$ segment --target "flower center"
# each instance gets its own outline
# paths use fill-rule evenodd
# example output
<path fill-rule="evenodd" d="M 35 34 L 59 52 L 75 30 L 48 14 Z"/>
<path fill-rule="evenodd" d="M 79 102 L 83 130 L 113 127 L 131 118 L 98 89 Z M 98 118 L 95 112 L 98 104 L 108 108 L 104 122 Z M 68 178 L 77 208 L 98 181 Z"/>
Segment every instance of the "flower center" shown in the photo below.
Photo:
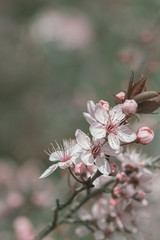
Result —
<path fill-rule="evenodd" d="M 95 158 L 97 155 L 100 155 L 101 149 L 99 145 L 96 145 L 91 147 L 91 152 Z"/>
<path fill-rule="evenodd" d="M 69 158 L 71 157 L 67 156 L 65 157 L 60 161 L 63 162 L 67 162 L 67 161 L 71 159 Z"/>
<path fill-rule="evenodd" d="M 108 125 L 106 125 L 106 131 L 109 133 L 114 133 L 115 131 L 115 127 L 112 123 Z"/>

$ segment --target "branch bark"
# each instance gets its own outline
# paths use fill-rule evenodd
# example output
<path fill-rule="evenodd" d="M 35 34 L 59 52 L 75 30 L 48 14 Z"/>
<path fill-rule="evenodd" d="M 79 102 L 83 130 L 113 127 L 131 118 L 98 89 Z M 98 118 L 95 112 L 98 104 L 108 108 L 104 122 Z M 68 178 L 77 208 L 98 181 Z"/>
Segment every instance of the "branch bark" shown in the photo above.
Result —
<path fill-rule="evenodd" d="M 60 204 L 59 200 L 56 200 L 56 206 L 54 210 L 53 211 L 53 216 L 52 220 L 49 224 L 45 226 L 35 238 L 35 240 L 41 240 L 54 230 L 56 227 L 64 223 L 69 222 L 69 219 L 71 219 L 72 215 L 80 208 L 89 200 L 94 196 L 95 196 L 98 194 L 105 192 L 111 192 L 109 191 L 111 190 L 107 189 L 109 185 L 115 182 L 115 179 L 113 178 L 109 181 L 101 186 L 100 188 L 95 190 L 91 192 L 86 196 L 82 198 L 83 199 L 76 204 L 73 204 L 70 209 L 63 214 L 62 217 L 60 216 L 59 215 L 62 210 L 66 208 L 71 204 L 72 204 L 76 196 L 81 192 L 88 189 L 92 188 L 94 180 L 100 176 L 101 176 L 101 174 L 98 170 L 93 177 L 88 179 L 86 183 L 82 186 L 74 190 L 74 191 L 71 196 L 64 204 Z"/>

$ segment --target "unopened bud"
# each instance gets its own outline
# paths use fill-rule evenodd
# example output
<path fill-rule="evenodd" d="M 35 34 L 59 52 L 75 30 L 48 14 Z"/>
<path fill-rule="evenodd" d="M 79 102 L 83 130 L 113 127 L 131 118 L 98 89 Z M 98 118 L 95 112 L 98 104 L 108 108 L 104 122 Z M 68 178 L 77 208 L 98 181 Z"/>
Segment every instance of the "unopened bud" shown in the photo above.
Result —
<path fill-rule="evenodd" d="M 120 197 L 121 195 L 121 189 L 117 186 L 115 186 L 113 190 L 113 193 L 114 197 Z"/>
<path fill-rule="evenodd" d="M 120 93 L 116 94 L 116 98 L 117 97 L 123 101 L 125 97 L 125 93 L 123 92 L 118 92 Z"/>
<path fill-rule="evenodd" d="M 154 133 L 150 128 L 146 127 L 144 127 L 140 128 L 137 132 L 137 138 L 139 143 L 146 144 L 150 143 L 153 139 L 154 137 Z"/>
<path fill-rule="evenodd" d="M 75 165 L 75 174 L 78 175 L 83 174 L 84 173 L 86 169 L 86 165 L 82 162 L 80 163 Z"/>
<path fill-rule="evenodd" d="M 117 173 L 119 169 L 118 165 L 114 162 L 111 162 L 109 163 L 110 167 L 110 172 L 109 176 L 115 176 Z"/>
<path fill-rule="evenodd" d="M 118 202 L 117 201 L 116 199 L 112 198 L 109 200 L 109 204 L 113 206 L 116 206 Z"/>
<path fill-rule="evenodd" d="M 145 192 L 141 191 L 139 191 L 135 194 L 134 199 L 138 201 L 139 201 L 143 200 L 146 196 Z"/>
<path fill-rule="evenodd" d="M 127 177 L 126 173 L 122 172 L 118 173 L 117 172 L 116 179 L 121 183 L 122 183 L 126 182 L 128 177 Z"/>
<path fill-rule="evenodd" d="M 107 101 L 101 100 L 97 103 L 100 103 L 106 111 L 109 111 L 109 103 Z"/>
<path fill-rule="evenodd" d="M 131 99 L 132 100 L 125 100 L 124 104 L 123 102 L 122 110 L 124 114 L 129 115 L 136 113 L 138 106 L 138 105 L 135 100 Z"/>

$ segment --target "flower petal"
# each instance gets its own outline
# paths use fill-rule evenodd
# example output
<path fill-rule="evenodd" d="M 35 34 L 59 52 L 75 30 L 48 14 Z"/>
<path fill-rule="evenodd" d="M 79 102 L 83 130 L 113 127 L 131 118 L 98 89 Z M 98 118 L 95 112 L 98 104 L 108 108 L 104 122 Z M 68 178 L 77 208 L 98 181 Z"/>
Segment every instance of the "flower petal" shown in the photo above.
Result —
<path fill-rule="evenodd" d="M 106 133 L 105 126 L 104 126 L 99 123 L 93 123 L 90 127 L 90 131 L 92 135 L 95 139 L 100 139 L 105 137 L 106 135 Z"/>
<path fill-rule="evenodd" d="M 79 144 L 75 144 L 71 151 L 70 152 L 70 156 L 72 156 L 79 153 L 83 151 L 83 149 Z"/>
<path fill-rule="evenodd" d="M 79 129 L 77 129 L 75 134 L 77 141 L 77 142 L 83 149 L 88 150 L 90 149 L 91 144 L 90 139 L 84 132 Z"/>
<path fill-rule="evenodd" d="M 96 122 L 96 121 L 89 113 L 85 113 L 84 111 L 83 115 L 88 123 L 91 124 Z"/>
<path fill-rule="evenodd" d="M 103 157 L 104 158 L 97 156 L 95 162 L 96 165 L 98 169 L 101 173 L 105 175 L 109 175 L 110 171 L 110 167 L 108 161 Z"/>
<path fill-rule="evenodd" d="M 94 117 L 95 109 L 95 105 L 93 101 L 91 100 L 90 99 L 87 103 L 87 108 L 88 112 L 93 119 Z"/>
<path fill-rule="evenodd" d="M 122 111 L 122 104 L 120 104 L 116 106 L 111 109 L 109 113 L 110 115 L 110 120 L 113 125 L 120 124 L 120 123 L 125 117 L 125 115 Z"/>
<path fill-rule="evenodd" d="M 60 161 L 63 156 L 63 151 L 58 151 L 60 150 L 54 152 L 53 151 L 49 157 L 49 160 L 54 162 L 55 161 Z"/>
<path fill-rule="evenodd" d="M 122 152 L 122 147 L 120 147 L 118 153 L 117 150 L 114 149 L 110 147 L 111 146 L 107 143 L 106 143 L 102 146 L 101 150 L 102 152 L 108 155 L 113 156 L 118 156 L 116 155 L 121 153 L 119 152 Z"/>
<path fill-rule="evenodd" d="M 116 149 L 114 150 L 119 150 L 120 146 L 120 142 L 118 136 L 113 133 L 110 133 L 108 136 L 108 142 L 111 148 Z"/>
<path fill-rule="evenodd" d="M 70 160 L 69 160 L 65 162 L 59 162 L 58 164 L 61 169 L 64 169 L 70 167 L 72 165 L 72 161 Z"/>
<path fill-rule="evenodd" d="M 54 164 L 50 166 L 39 178 L 44 178 L 48 176 L 57 169 L 58 165 L 59 164 Z"/>
<path fill-rule="evenodd" d="M 94 159 L 92 154 L 90 153 L 92 152 L 83 152 L 81 156 L 82 161 L 88 166 L 95 164 L 94 163 Z"/>
<path fill-rule="evenodd" d="M 133 142 L 137 137 L 135 133 L 126 126 L 123 125 L 121 126 L 117 129 L 117 134 L 120 140 L 124 142 Z"/>
<path fill-rule="evenodd" d="M 96 106 L 95 115 L 96 120 L 102 124 L 106 125 L 108 121 L 109 117 L 109 113 L 106 111 L 105 110 L 101 104 L 97 104 Z"/>

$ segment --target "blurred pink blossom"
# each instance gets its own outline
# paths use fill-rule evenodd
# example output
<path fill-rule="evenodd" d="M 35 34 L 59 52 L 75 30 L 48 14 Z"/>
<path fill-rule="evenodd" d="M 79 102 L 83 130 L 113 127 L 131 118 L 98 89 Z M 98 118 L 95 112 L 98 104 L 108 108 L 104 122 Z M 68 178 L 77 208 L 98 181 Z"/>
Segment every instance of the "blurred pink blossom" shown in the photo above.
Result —
<path fill-rule="evenodd" d="M 145 29 L 147 30 L 143 30 L 141 33 L 141 38 L 143 42 L 148 43 L 149 43 L 153 40 L 154 36 L 152 31 Z"/>
<path fill-rule="evenodd" d="M 90 41 L 91 41 L 92 37 L 92 31 L 91 26 L 86 18 L 82 15 L 77 13 L 77 14 L 70 13 L 51 10 L 45 12 L 39 13 L 35 19 L 33 19 L 33 21 L 30 27 L 30 34 L 33 39 L 37 42 L 41 43 L 45 43 L 55 41 L 58 43 L 64 48 L 71 49 L 69 50 L 76 49 L 81 49 L 87 46 Z"/>
<path fill-rule="evenodd" d="M 42 191 L 44 192 L 34 192 L 31 198 L 32 203 L 36 206 L 39 207 L 45 207 L 49 205 L 50 205 L 52 198 L 51 194 L 50 193 L 46 191 L 47 192 Z"/>
<path fill-rule="evenodd" d="M 24 198 L 20 192 L 12 191 L 13 192 L 9 192 L 8 197 L 7 195 L 6 201 L 9 207 L 13 208 L 17 208 L 21 206 L 24 202 Z"/>
<path fill-rule="evenodd" d="M 35 234 L 33 227 L 30 221 L 27 217 L 23 216 L 20 216 L 16 218 L 13 223 L 13 226 L 16 234 L 17 240 L 33 240 L 33 238 Z"/>

